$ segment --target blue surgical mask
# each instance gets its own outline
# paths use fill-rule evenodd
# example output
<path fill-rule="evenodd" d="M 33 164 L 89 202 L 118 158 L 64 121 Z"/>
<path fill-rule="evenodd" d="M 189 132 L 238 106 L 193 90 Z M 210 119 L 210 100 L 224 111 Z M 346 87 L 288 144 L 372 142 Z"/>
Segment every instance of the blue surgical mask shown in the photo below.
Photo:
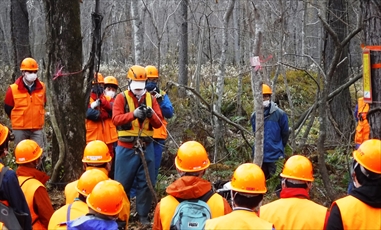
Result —
<path fill-rule="evenodd" d="M 157 85 L 157 82 L 152 82 L 148 81 L 146 84 L 146 89 L 149 93 L 150 92 L 156 89 Z"/>

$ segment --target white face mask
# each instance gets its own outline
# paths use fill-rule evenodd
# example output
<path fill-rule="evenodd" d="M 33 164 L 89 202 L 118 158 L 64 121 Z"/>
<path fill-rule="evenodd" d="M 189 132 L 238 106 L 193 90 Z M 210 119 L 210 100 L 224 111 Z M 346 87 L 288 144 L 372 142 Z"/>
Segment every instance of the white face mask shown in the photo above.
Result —
<path fill-rule="evenodd" d="M 105 94 L 110 97 L 113 98 L 114 98 L 115 94 L 115 92 L 113 91 L 106 91 Z"/>
<path fill-rule="evenodd" d="M 269 107 L 270 103 L 270 100 L 265 100 L 267 101 L 263 101 L 263 106 L 265 107 Z"/>
<path fill-rule="evenodd" d="M 37 78 L 37 74 L 35 73 L 25 73 L 25 79 L 29 82 L 34 82 Z"/>
<path fill-rule="evenodd" d="M 133 94 L 138 97 L 141 97 L 143 95 L 145 95 L 143 94 L 147 91 L 145 90 L 138 90 L 134 89 L 133 91 L 132 89 Z"/>

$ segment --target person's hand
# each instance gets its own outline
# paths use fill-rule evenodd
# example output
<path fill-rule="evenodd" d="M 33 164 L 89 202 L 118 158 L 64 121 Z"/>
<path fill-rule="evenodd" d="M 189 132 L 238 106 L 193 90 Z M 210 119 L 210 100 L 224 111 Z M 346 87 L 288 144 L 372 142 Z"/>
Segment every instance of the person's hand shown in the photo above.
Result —
<path fill-rule="evenodd" d="M 140 107 L 139 107 L 135 109 L 133 113 L 134 117 L 137 118 L 141 119 L 145 119 L 146 115 L 146 113 L 144 109 Z"/>
<path fill-rule="evenodd" d="M 92 109 L 94 109 L 100 105 L 101 103 L 99 99 L 95 100 L 97 101 L 92 102 L 90 106 L 91 106 Z"/>
<path fill-rule="evenodd" d="M 153 115 L 154 111 L 151 109 L 153 108 L 147 107 L 146 114 L 147 118 L 151 118 Z"/>

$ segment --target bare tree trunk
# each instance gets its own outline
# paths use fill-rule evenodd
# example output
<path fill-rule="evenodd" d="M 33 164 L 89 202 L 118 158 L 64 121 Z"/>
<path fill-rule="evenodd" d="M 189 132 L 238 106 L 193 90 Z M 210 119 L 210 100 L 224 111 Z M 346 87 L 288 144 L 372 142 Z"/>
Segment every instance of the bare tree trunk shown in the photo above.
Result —
<path fill-rule="evenodd" d="M 141 20 L 140 9 L 141 11 L 142 7 L 140 7 L 141 0 L 135 0 L 131 1 L 131 16 L 134 18 L 133 23 L 133 28 L 134 48 L 134 63 L 140 65 L 142 64 L 143 58 L 144 39 L 144 35 L 143 24 Z"/>
<path fill-rule="evenodd" d="M 380 1 L 372 0 L 361 0 L 361 9 L 364 20 L 363 22 L 364 38 L 364 44 L 367 46 L 379 46 L 381 43 L 381 5 Z M 371 77 L 372 99 L 374 103 L 370 103 L 370 110 L 368 114 L 368 118 L 371 129 L 370 137 L 372 138 L 381 139 L 381 103 L 380 105 L 381 98 L 381 73 L 380 69 L 376 68 L 372 68 L 370 72 Z M 370 65 L 381 62 L 381 52 L 373 50 L 374 51 L 370 50 Z"/>
<path fill-rule="evenodd" d="M 240 10 L 241 10 L 240 6 L 240 2 L 239 0 L 236 4 L 235 8 L 233 11 L 233 15 L 234 35 L 234 44 L 235 58 L 235 62 L 239 69 L 241 69 L 241 60 L 240 35 Z M 243 74 L 238 75 L 237 90 L 237 106 L 236 115 L 241 117 L 242 113 L 242 93 L 243 89 L 242 82 Z"/>
<path fill-rule="evenodd" d="M 22 60 L 27 57 L 31 57 L 31 53 L 29 39 L 29 24 L 28 17 L 27 4 L 26 6 L 27 1 L 11 0 L 11 36 L 13 52 L 13 67 L 12 80 L 15 81 L 15 79 L 21 75 L 19 68 Z"/>
<path fill-rule="evenodd" d="M 263 155 L 264 121 L 263 99 L 262 92 L 263 77 L 260 73 L 260 69 L 253 68 L 251 72 L 251 82 L 253 94 L 254 102 L 254 110 L 256 114 L 255 127 L 256 125 L 255 136 L 255 149 L 253 163 L 254 163 L 261 167 L 263 162 Z M 261 20 L 261 16 L 258 9 L 254 8 L 255 25 L 253 56 L 259 56 L 260 52 L 260 47 L 262 43 L 262 35 L 263 25 Z"/>
<path fill-rule="evenodd" d="M 188 83 L 188 20 L 188 0 L 181 0 L 180 13 L 181 11 L 181 32 L 180 36 L 179 59 L 179 68 L 178 83 L 181 85 L 185 85 L 185 87 Z M 184 97 L 187 95 L 186 94 L 185 90 L 180 89 L 179 92 L 179 97 Z"/>
<path fill-rule="evenodd" d="M 85 143 L 85 126 L 84 122 L 85 112 L 85 93 L 82 91 L 84 82 L 82 73 L 72 73 L 77 71 L 81 71 L 82 59 L 82 39 L 80 21 L 80 8 L 78 0 L 44 0 L 45 10 L 47 13 L 46 28 L 47 34 L 47 43 L 46 68 L 45 72 L 48 98 L 49 98 L 48 105 L 52 114 L 52 122 L 56 128 L 54 129 L 56 141 L 58 142 L 58 146 L 53 145 L 53 154 L 60 154 L 60 161 L 64 157 L 63 167 L 54 168 L 52 179 L 52 183 L 61 179 L 68 181 L 78 178 L 82 171 L 82 164 L 81 160 Z M 66 76 L 55 75 L 62 65 L 64 72 L 73 74 Z M 54 76 L 61 76 L 53 81 Z"/>
<path fill-rule="evenodd" d="M 196 93 L 200 93 L 200 83 L 201 61 L 203 49 L 205 32 L 205 28 L 204 28 L 206 24 L 205 21 L 206 21 L 205 16 L 202 18 L 201 27 L 200 25 L 201 29 L 198 43 L 197 57 L 196 68 L 194 76 L 195 80 L 195 90 L 198 92 Z M 200 101 L 197 97 L 195 105 L 198 107 Z M 198 117 L 199 117 L 198 112 L 199 112 L 198 108 L 196 108 L 195 113 L 196 113 L 195 116 Z"/>
<path fill-rule="evenodd" d="M 219 65 L 219 70 L 217 74 L 217 82 L 216 91 L 217 101 L 214 102 L 213 106 L 213 110 L 217 112 L 217 113 L 221 113 L 222 100 L 224 91 L 225 66 L 226 62 L 226 54 L 228 47 L 228 29 L 229 22 L 234 6 L 236 0 L 231 0 L 229 5 L 224 15 L 223 26 L 222 42 L 223 44 L 221 53 L 221 57 Z M 222 153 L 224 145 L 222 137 L 222 121 L 215 117 L 214 118 L 214 136 L 215 140 L 214 157 L 213 159 L 215 163 L 220 157 L 217 153 Z"/>

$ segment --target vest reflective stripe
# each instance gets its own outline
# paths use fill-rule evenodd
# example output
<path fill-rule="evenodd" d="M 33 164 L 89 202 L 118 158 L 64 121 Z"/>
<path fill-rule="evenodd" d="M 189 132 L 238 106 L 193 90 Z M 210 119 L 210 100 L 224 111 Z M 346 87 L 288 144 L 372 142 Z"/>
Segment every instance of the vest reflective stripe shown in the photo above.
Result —
<path fill-rule="evenodd" d="M 107 119 L 97 121 L 93 121 L 88 119 L 85 119 L 86 132 L 86 143 L 87 143 L 94 140 L 100 140 L 108 144 L 116 142 L 118 138 L 115 125 L 113 123 L 111 118 L 107 118 Z M 110 102 L 112 99 L 104 94 L 105 99 Z M 94 99 L 90 97 L 89 104 L 90 104 L 95 101 Z"/>
<path fill-rule="evenodd" d="M 339 199 L 332 204 L 333 205 L 336 203 L 340 211 L 344 230 L 349 229 L 381 229 L 381 208 L 374 208 L 366 204 L 354 197 L 349 195 L 343 198 Z"/>
<path fill-rule="evenodd" d="M 13 129 L 42 129 L 44 124 L 45 112 L 44 106 L 45 104 L 45 93 L 46 89 L 44 84 L 41 82 L 43 89 L 33 91 L 31 95 L 27 92 L 22 92 L 18 89 L 18 85 L 14 84 L 10 85 L 12 91 L 14 102 L 14 106 L 11 113 L 11 121 Z"/>
<path fill-rule="evenodd" d="M 355 138 L 355 143 L 358 144 L 362 144 L 364 141 L 369 139 L 370 130 L 370 126 L 367 119 L 366 118 L 369 111 L 369 104 L 364 102 L 364 98 L 362 97 L 361 96 L 358 100 L 358 110 L 357 114 L 358 122 L 356 127 Z"/>
<path fill-rule="evenodd" d="M 170 229 L 170 224 L 177 206 L 179 203 L 176 198 L 170 195 L 167 196 L 161 199 L 160 204 L 160 217 L 162 225 L 162 229 Z M 215 218 L 224 215 L 224 202 L 222 197 L 216 193 L 210 197 L 207 203 L 210 209 L 211 213 L 211 218 Z"/>
<path fill-rule="evenodd" d="M 140 127 L 138 119 L 134 119 L 132 122 L 132 126 L 130 130 L 118 130 L 118 136 L 138 136 L 139 134 Z M 141 132 L 140 136 L 153 136 L 153 131 L 149 124 L 149 119 L 145 119 L 142 126 L 143 131 Z M 135 110 L 135 106 L 133 98 L 129 95 L 128 90 L 127 89 L 124 93 L 129 107 L 129 111 L 132 112 Z M 145 98 L 146 106 L 152 108 L 152 97 L 150 93 L 146 92 Z"/>
<path fill-rule="evenodd" d="M 66 205 L 60 208 L 54 212 L 49 222 L 48 230 L 49 229 L 67 229 L 67 226 L 64 224 L 67 220 L 67 216 L 68 208 L 70 204 L 66 204 Z M 73 220 L 78 218 L 88 213 L 89 211 L 88 207 L 86 203 L 80 200 L 77 200 L 72 203 L 70 211 L 70 220 Z"/>
<path fill-rule="evenodd" d="M 41 223 L 38 219 L 38 215 L 35 212 L 34 208 L 34 203 L 33 201 L 36 190 L 40 187 L 45 187 L 41 182 L 36 179 L 32 177 L 20 176 L 18 176 L 19 183 L 24 194 L 31 214 L 32 223 L 33 225 L 33 229 L 46 229 Z"/>
<path fill-rule="evenodd" d="M 316 203 L 310 200 L 301 198 L 289 197 L 291 198 L 282 198 L 262 206 L 259 213 L 260 218 L 274 224 L 275 229 L 323 229 L 325 220 L 327 213 L 327 208 Z"/>

